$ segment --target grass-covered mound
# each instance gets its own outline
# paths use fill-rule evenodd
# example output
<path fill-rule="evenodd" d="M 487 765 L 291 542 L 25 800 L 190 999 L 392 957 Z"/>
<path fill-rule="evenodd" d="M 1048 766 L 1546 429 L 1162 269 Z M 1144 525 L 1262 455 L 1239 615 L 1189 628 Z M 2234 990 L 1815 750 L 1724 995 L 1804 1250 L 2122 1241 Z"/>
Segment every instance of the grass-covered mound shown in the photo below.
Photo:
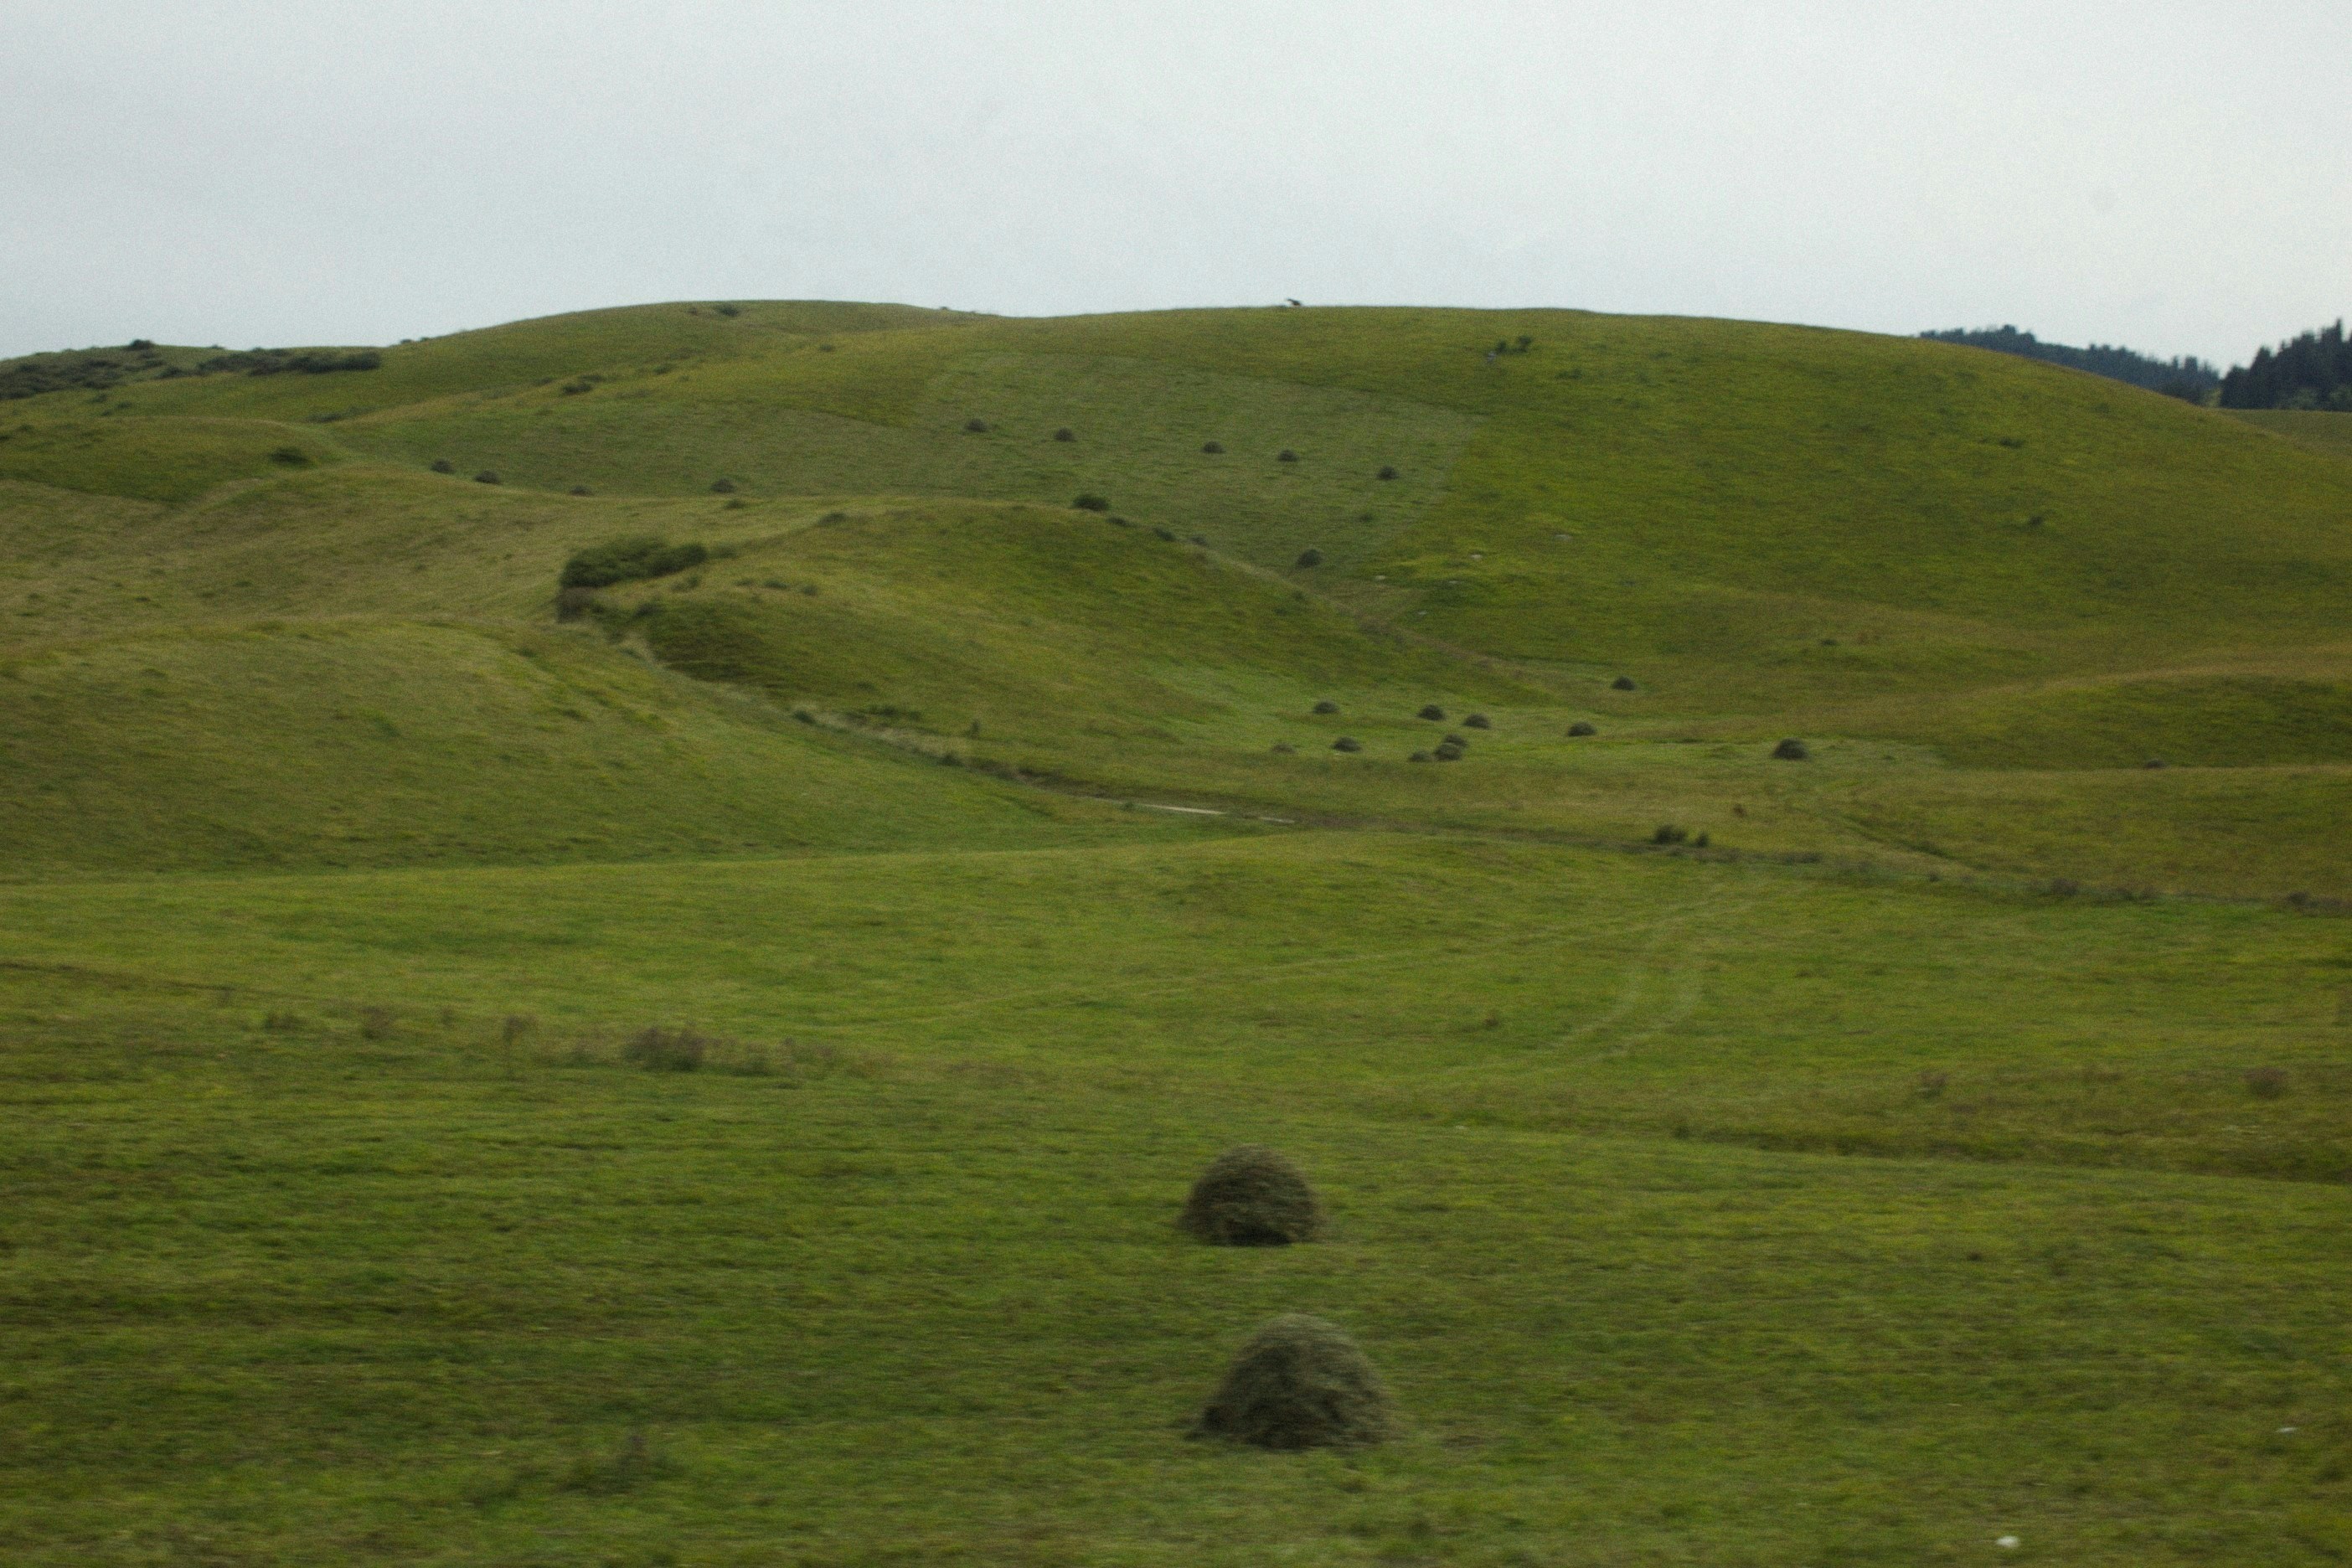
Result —
<path fill-rule="evenodd" d="M 1393 1430 L 1394 1417 L 1387 1391 L 1362 1349 L 1338 1326 L 1312 1316 L 1294 1313 L 1276 1318 L 1258 1329 L 1238 1352 L 1218 1388 L 1197 1419 L 1196 1433 L 1282 1451 L 1328 1447 L 1365 1447 L 1383 1441 Z"/>
<path fill-rule="evenodd" d="M 1279 1151 L 1261 1145 L 1244 1145 L 1224 1152 L 1213 1160 L 1191 1189 L 1179 1219 L 1180 1227 L 1195 1238 L 1213 1244 L 1234 1246 L 1282 1246 L 1315 1240 L 1322 1232 L 1324 1218 L 1319 1199 L 1296 1163 Z"/>

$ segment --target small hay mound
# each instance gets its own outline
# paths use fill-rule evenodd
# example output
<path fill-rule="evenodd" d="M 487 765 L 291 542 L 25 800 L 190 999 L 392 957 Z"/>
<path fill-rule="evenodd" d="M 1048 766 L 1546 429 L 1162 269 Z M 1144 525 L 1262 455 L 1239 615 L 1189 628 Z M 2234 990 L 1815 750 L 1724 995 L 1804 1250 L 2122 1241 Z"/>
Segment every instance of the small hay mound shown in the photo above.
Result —
<path fill-rule="evenodd" d="M 1465 717 L 1463 722 L 1466 728 L 1480 730 L 1491 730 L 1491 720 L 1484 713 L 1474 713 Z"/>
<path fill-rule="evenodd" d="M 1613 679 L 1611 684 L 1612 689 L 1621 691 L 1631 691 L 1637 689 L 1636 684 L 1630 677 L 1621 675 Z"/>
<path fill-rule="evenodd" d="M 1425 721 L 1443 721 L 1446 716 L 1443 708 L 1433 703 L 1419 709 L 1418 717 Z"/>
<path fill-rule="evenodd" d="M 1577 721 L 1570 726 L 1567 734 L 1570 737 L 1588 737 L 1597 734 L 1596 727 L 1588 721 Z"/>
<path fill-rule="evenodd" d="M 1298 568 L 1310 569 L 1320 565 L 1325 558 L 1318 548 L 1310 547 L 1301 552 L 1297 559 L 1296 564 Z"/>
<path fill-rule="evenodd" d="M 1787 738 L 1778 742 L 1771 754 L 1773 760 L 1801 761 L 1810 759 L 1810 752 L 1805 742 L 1798 738 Z"/>
<path fill-rule="evenodd" d="M 437 474 L 450 475 L 456 472 L 455 464 L 446 458 L 436 459 L 430 466 L 432 471 Z"/>
<path fill-rule="evenodd" d="M 1266 1322 L 1242 1348 L 1193 1428 L 1196 1436 L 1220 1437 L 1277 1451 L 1323 1447 L 1360 1447 L 1379 1443 L 1392 1434 L 1393 1423 L 1389 1394 L 1360 1348 L 1338 1326 L 1305 1314 L 1287 1314 Z"/>
<path fill-rule="evenodd" d="M 1361 751 L 1361 743 L 1353 737 L 1342 736 L 1336 739 L 1330 746 L 1333 751 L 1344 752 L 1357 752 Z"/>
<path fill-rule="evenodd" d="M 1278 1151 L 1260 1145 L 1242 1145 L 1217 1156 L 1193 1184 L 1179 1221 L 1180 1228 L 1199 1239 L 1216 1245 L 1278 1246 L 1312 1240 L 1322 1231 L 1320 1202 L 1295 1163 Z"/>
<path fill-rule="evenodd" d="M 1339 703 L 1329 700 L 1320 700 L 1313 705 L 1312 711 L 1317 714 L 1337 714 L 1339 710 Z"/>
<path fill-rule="evenodd" d="M 1203 454 L 1212 455 L 1222 455 L 1224 450 L 1221 443 L 1213 440 L 1204 443 L 1201 449 Z"/>

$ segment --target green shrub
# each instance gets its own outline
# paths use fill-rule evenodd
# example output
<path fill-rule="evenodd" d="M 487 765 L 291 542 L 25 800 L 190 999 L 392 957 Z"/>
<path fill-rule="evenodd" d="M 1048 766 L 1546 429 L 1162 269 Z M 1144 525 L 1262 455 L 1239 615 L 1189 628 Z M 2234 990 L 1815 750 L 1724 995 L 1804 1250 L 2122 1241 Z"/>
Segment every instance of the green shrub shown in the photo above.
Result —
<path fill-rule="evenodd" d="M 307 454 L 299 447 L 292 446 L 281 446 L 272 450 L 269 456 L 271 461 L 281 465 L 295 466 L 307 465 L 310 460 Z"/>
<path fill-rule="evenodd" d="M 599 601 L 594 590 L 584 586 L 560 587 L 555 602 L 556 615 L 558 621 L 571 622 L 584 617 L 596 608 Z"/>
<path fill-rule="evenodd" d="M 1681 845 L 1688 839 L 1689 834 L 1685 828 L 1667 823 L 1657 827 L 1652 837 L 1652 843 L 1663 846 Z"/>
<path fill-rule="evenodd" d="M 1390 1396 L 1364 1353 L 1344 1331 L 1325 1321 L 1300 1314 L 1288 1314 L 1267 1322 L 1244 1345 L 1193 1427 L 1195 1436 L 1227 1439 L 1275 1450 L 1297 1450 L 1320 1447 L 1360 1447 L 1379 1443 L 1392 1434 L 1394 1425 Z"/>
<path fill-rule="evenodd" d="M 1054 439 L 1057 442 L 1074 442 L 1076 438 L 1074 430 L 1068 427 L 1060 427 L 1054 434 Z"/>
<path fill-rule="evenodd" d="M 1362 750 L 1360 742 L 1352 737 L 1342 736 L 1334 740 L 1330 748 L 1337 752 L 1350 753 L 1359 752 Z"/>
<path fill-rule="evenodd" d="M 558 580 L 564 588 L 596 588 L 624 582 L 656 578 L 700 565 L 709 559 L 709 551 L 700 543 L 689 542 L 673 545 L 656 535 L 629 536 L 578 552 L 568 559 Z"/>
<path fill-rule="evenodd" d="M 688 1072 L 698 1069 L 703 1064 L 711 1044 L 705 1037 L 689 1027 L 667 1028 L 656 1025 L 639 1031 L 624 1045 L 621 1054 L 624 1060 L 649 1071 Z"/>
<path fill-rule="evenodd" d="M 583 484 L 572 487 L 569 492 L 572 497 L 586 497 L 593 494 L 591 488 Z"/>
<path fill-rule="evenodd" d="M 1435 704 L 1428 704 L 1420 709 L 1417 716 L 1422 720 L 1433 721 L 1442 721 L 1447 717 L 1443 708 Z"/>
<path fill-rule="evenodd" d="M 1491 730 L 1491 721 L 1486 714 L 1474 712 L 1464 719 L 1463 722 L 1466 728 L 1484 730 Z"/>
<path fill-rule="evenodd" d="M 1282 463 L 1297 463 L 1299 459 L 1295 451 L 1286 448 L 1277 453 L 1276 461 Z"/>
<path fill-rule="evenodd" d="M 1180 1229 L 1207 1243 L 1234 1246 L 1280 1246 L 1314 1240 L 1323 1230 L 1321 1204 L 1298 1167 L 1282 1152 L 1262 1145 L 1242 1145 L 1217 1155 L 1193 1184 L 1179 1220 Z"/>
<path fill-rule="evenodd" d="M 1417 751 L 1410 754 L 1409 761 L 1414 763 L 1427 763 L 1433 760 L 1433 753 L 1427 751 Z"/>
<path fill-rule="evenodd" d="M 1611 689 L 1619 691 L 1632 691 L 1637 689 L 1636 684 L 1630 677 L 1622 675 L 1613 679 L 1611 684 Z"/>
<path fill-rule="evenodd" d="M 1310 546 L 1297 556 L 1296 563 L 1298 568 L 1310 569 L 1317 567 L 1323 563 L 1324 557 L 1320 550 Z"/>
<path fill-rule="evenodd" d="M 1785 738 L 1774 747 L 1771 755 L 1775 760 L 1794 761 L 1809 760 L 1810 751 L 1804 741 L 1795 738 Z"/>
<path fill-rule="evenodd" d="M 970 433 L 987 433 L 990 427 L 987 422 L 978 417 L 971 417 L 965 422 L 964 429 Z"/>
<path fill-rule="evenodd" d="M 1107 498 L 1088 491 L 1076 496 L 1072 502 L 1073 509 L 1102 513 L 1108 513 L 1111 505 Z"/>
<path fill-rule="evenodd" d="M 455 464 L 449 458 L 436 459 L 430 466 L 431 471 L 437 474 L 453 475 L 457 471 Z"/>
<path fill-rule="evenodd" d="M 730 479 L 722 478 L 713 480 L 709 487 L 711 493 L 725 495 L 734 493 L 737 489 L 736 483 Z"/>
<path fill-rule="evenodd" d="M 1596 727 L 1589 721 L 1576 721 L 1568 728 L 1567 734 L 1570 737 L 1586 737 L 1595 735 L 1597 731 Z"/>
<path fill-rule="evenodd" d="M 1213 440 L 1203 443 L 1201 449 L 1203 454 L 1210 455 L 1222 455 L 1224 451 L 1222 444 Z"/>
<path fill-rule="evenodd" d="M 494 486 L 503 483 L 500 475 L 493 470 L 481 470 L 474 476 L 475 482 Z"/>
<path fill-rule="evenodd" d="M 1321 699 L 1313 705 L 1312 711 L 1319 715 L 1337 714 L 1339 710 L 1339 705 L 1335 701 Z"/>
<path fill-rule="evenodd" d="M 1388 481 L 1394 480 L 1399 478 L 1398 470 L 1391 466 L 1383 465 L 1378 471 L 1376 477 L 1380 480 Z"/>

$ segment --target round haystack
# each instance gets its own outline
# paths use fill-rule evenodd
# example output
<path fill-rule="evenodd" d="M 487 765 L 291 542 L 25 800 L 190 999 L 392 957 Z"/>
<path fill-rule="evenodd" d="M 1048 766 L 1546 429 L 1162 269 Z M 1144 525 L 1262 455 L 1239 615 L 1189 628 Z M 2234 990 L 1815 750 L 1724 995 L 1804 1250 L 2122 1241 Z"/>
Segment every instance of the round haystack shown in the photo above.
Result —
<path fill-rule="evenodd" d="M 1388 1393 L 1360 1347 L 1338 1326 L 1310 1316 L 1290 1313 L 1265 1323 L 1241 1350 L 1193 1429 L 1198 1436 L 1222 1437 L 1270 1449 L 1293 1450 L 1321 1447 L 1358 1447 L 1379 1443 L 1393 1432 L 1393 1420 Z"/>
<path fill-rule="evenodd" d="M 1260 1145 L 1244 1145 L 1226 1151 L 1213 1161 L 1192 1187 L 1178 1224 L 1185 1232 L 1212 1244 L 1247 1246 L 1283 1245 L 1313 1240 L 1323 1229 L 1320 1202 L 1297 1165 L 1278 1151 Z"/>

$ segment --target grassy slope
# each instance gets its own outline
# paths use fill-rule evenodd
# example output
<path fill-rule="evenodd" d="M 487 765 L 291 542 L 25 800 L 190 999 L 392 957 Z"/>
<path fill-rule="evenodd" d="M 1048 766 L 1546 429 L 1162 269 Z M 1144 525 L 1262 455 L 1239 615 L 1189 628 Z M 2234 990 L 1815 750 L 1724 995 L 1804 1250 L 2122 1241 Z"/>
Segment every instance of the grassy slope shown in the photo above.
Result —
<path fill-rule="evenodd" d="M 1731 847 L 2241 893 L 2351 895 L 2341 605 L 2352 467 L 2224 418 L 2053 369 L 1937 345 L 1734 323 L 1434 311 L 1205 312 L 1022 323 L 887 308 L 748 303 L 594 312 L 394 348 L 373 373 L 155 382 L 0 409 L 0 1089 L 16 1110 L 0 1289 L 21 1332 L 0 1396 L 25 1415 L 0 1456 L 0 1554 L 18 1560 L 810 1562 L 1964 1562 L 2011 1530 L 2053 1562 L 2335 1562 L 2347 1553 L 2345 947 L 2334 921 L 2254 907 L 2068 898 L 1543 843 L 1638 838 L 1671 820 Z M 1263 1314 L 1303 1306 L 1348 1321 L 1397 1384 L 1409 1436 L 1362 1458 L 1261 1459 L 1178 1440 L 1224 1348 Z M 1330 1246 L 1229 1257 L 1176 1244 L 1164 1220 L 1201 1158 L 1244 1137 L 1300 1152 L 1336 1201 Z M 608 592 L 603 622 L 550 627 L 554 567 L 581 545 L 644 531 L 732 549 L 697 574 Z M 924 751 L 1065 777 L 1085 788 L 1416 831 L 1283 833 L 1065 799 L 922 760 Z M 614 1044 L 645 1022 L 685 1019 L 740 1037 L 696 1076 L 629 1071 Z M 1474 705 L 1493 715 L 1458 765 L 1408 762 Z M 1134 527 L 1065 510 L 1077 489 L 1106 493 Z"/>
<path fill-rule="evenodd" d="M 91 979 L 21 969 L 8 984 L 5 1090 L 22 1111 L 0 1283 L 19 1333 L 1 1550 L 128 1563 L 167 1551 L 283 1562 L 354 1554 L 504 1562 L 586 1548 L 615 1562 L 1173 1562 L 1963 1563 L 2007 1531 L 2063 1563 L 2329 1562 L 2346 1549 L 2345 1210 L 2333 1179 L 2349 1162 L 2336 992 L 2348 976 L 2332 923 L 2249 910 L 1992 900 L 1646 859 L 1416 839 L 1290 837 L 1156 850 L 368 875 L 0 891 L 0 926 L 19 963 L 86 964 Z M 1362 1459 L 1249 1458 L 1181 1438 L 1233 1341 L 1265 1314 L 1305 1306 L 1361 1334 L 1398 1390 L 1409 1434 Z M 1334 1200 L 1335 1239 L 1290 1251 L 1219 1253 L 1181 1243 L 1168 1220 L 1200 1160 L 1244 1137 L 1296 1150 Z M 764 1044 L 698 1075 L 644 1074 L 611 1059 L 617 1031 L 682 1017 Z M 1770 1151 L 1839 1148 L 1979 1161 L 1841 1161 Z M 2249 1097 L 2248 1065 L 2284 1067 L 2285 1096 Z M 507 1046 L 495 1020 L 518 1008 L 542 1022 Z M 361 1007 L 394 1008 L 387 1037 L 357 1033 Z"/>

